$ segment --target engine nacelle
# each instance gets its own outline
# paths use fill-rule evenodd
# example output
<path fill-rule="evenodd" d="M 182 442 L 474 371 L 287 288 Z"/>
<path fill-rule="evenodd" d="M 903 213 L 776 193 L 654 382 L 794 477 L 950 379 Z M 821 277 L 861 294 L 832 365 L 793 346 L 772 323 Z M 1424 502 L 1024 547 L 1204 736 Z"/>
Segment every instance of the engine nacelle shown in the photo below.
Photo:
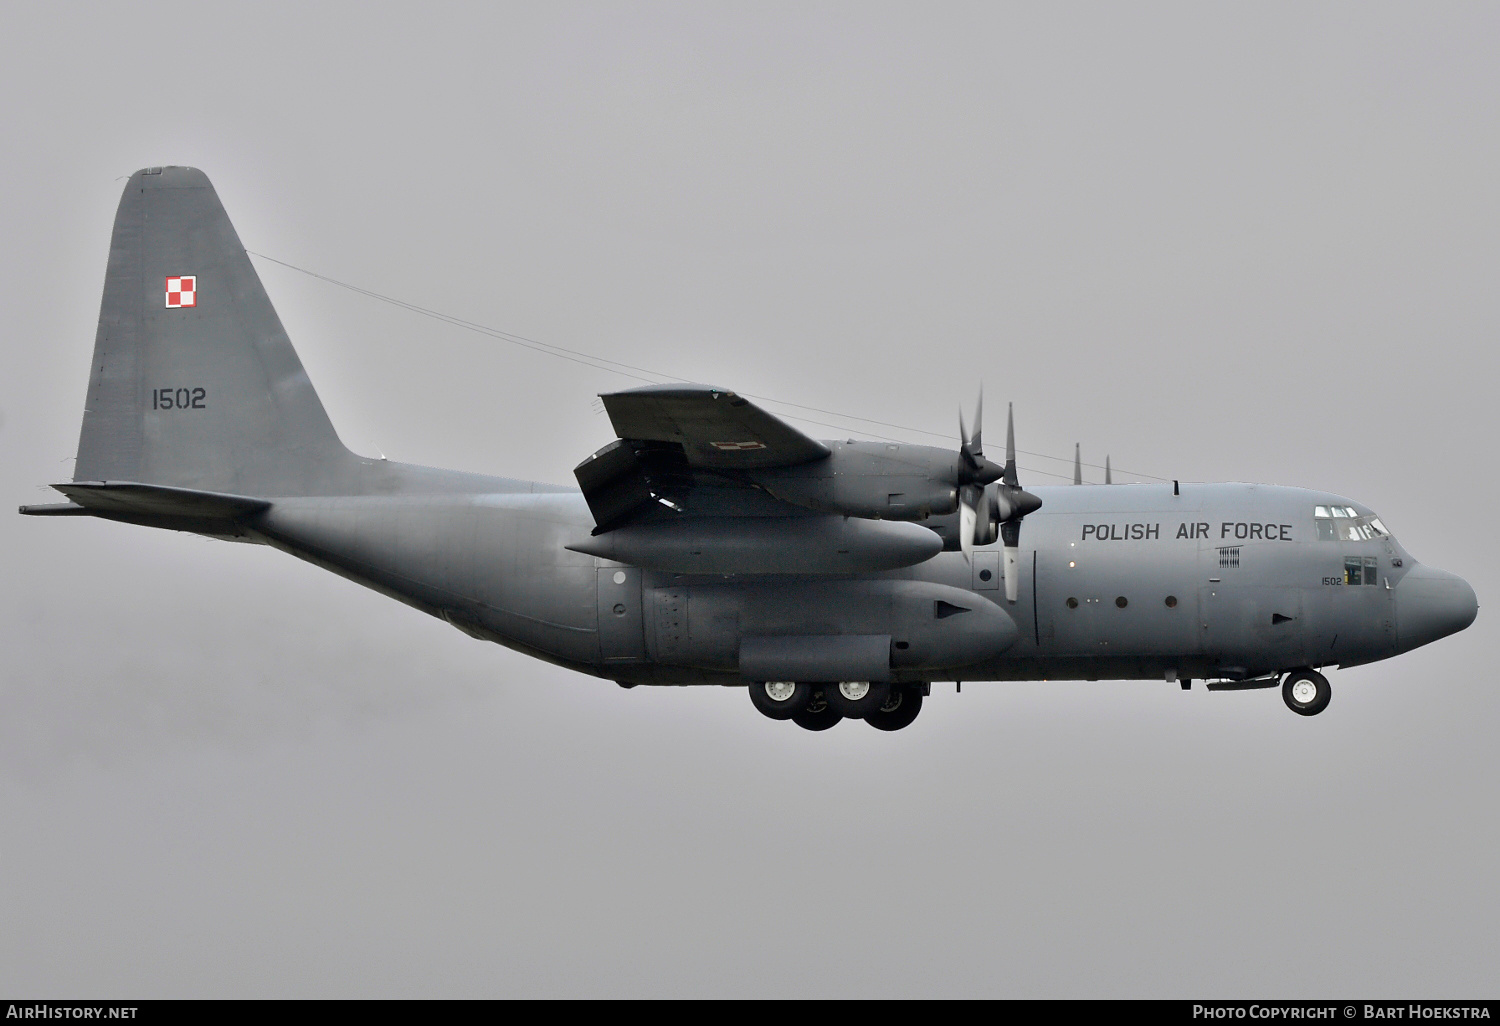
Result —
<path fill-rule="evenodd" d="M 1002 503 L 998 495 L 999 484 L 990 484 L 984 488 L 982 498 L 978 506 L 973 543 L 976 547 L 994 544 L 1000 537 L 999 527 L 1002 517 Z M 938 534 L 942 540 L 944 551 L 960 551 L 962 547 L 960 535 L 961 517 L 957 512 L 942 516 L 934 516 L 921 525 Z"/>
<path fill-rule="evenodd" d="M 831 452 L 828 458 L 794 467 L 762 472 L 748 471 L 745 476 L 778 499 L 814 510 L 867 519 L 918 520 L 955 513 L 958 508 L 958 456 L 952 451 L 926 446 L 851 440 L 825 442 Z"/>
<path fill-rule="evenodd" d="M 657 571 L 688 574 L 845 574 L 878 572 L 922 563 L 942 550 L 942 544 L 923 524 L 884 522 L 840 516 L 801 515 L 792 517 L 684 517 L 672 520 L 628 525 L 567 544 L 568 549 Z"/>

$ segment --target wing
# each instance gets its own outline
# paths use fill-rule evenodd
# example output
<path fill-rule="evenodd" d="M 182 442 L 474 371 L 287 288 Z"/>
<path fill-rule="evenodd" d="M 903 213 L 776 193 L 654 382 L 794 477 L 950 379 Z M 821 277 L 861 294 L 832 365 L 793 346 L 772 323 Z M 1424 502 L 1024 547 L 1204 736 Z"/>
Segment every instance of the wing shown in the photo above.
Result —
<path fill-rule="evenodd" d="M 827 447 L 734 393 L 704 385 L 648 386 L 600 396 L 618 436 L 624 440 L 680 444 L 689 467 L 717 470 L 760 469 L 798 465 L 829 456 Z"/>
<path fill-rule="evenodd" d="M 619 438 L 575 467 L 575 475 L 595 517 L 597 534 L 629 522 L 673 517 L 686 513 L 702 516 L 803 516 L 809 511 L 781 502 L 739 478 L 733 471 L 797 465 L 829 456 L 829 449 L 733 393 L 701 385 L 645 387 L 601 396 Z"/>

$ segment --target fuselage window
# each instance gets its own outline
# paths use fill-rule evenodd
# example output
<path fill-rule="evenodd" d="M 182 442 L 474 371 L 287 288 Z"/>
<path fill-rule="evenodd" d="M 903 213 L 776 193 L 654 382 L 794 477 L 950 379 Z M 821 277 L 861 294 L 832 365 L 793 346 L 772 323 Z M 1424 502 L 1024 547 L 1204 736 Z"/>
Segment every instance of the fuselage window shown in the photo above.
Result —
<path fill-rule="evenodd" d="M 1377 585 L 1377 559 L 1372 557 L 1347 556 L 1345 560 L 1345 585 Z"/>
<path fill-rule="evenodd" d="M 1318 540 L 1356 541 L 1368 541 L 1388 537 L 1388 532 L 1377 516 L 1360 516 L 1351 506 L 1315 506 L 1315 522 Z"/>

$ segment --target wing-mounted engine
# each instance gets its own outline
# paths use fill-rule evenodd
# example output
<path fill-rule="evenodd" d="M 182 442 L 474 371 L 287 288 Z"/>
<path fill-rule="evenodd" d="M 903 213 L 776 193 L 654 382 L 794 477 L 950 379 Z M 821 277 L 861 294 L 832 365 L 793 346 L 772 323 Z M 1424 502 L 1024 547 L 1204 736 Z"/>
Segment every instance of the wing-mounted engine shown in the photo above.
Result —
<path fill-rule="evenodd" d="M 573 550 L 653 570 L 687 574 L 857 574 L 889 570 L 924 562 L 943 549 L 942 538 L 918 524 L 818 515 L 783 517 L 684 517 L 624 525 L 567 546 Z"/>
<path fill-rule="evenodd" d="M 597 524 L 592 537 L 569 548 L 643 567 L 681 573 L 730 574 L 823 574 L 864 573 L 918 564 L 948 546 L 964 551 L 1005 538 L 1008 565 L 1014 562 L 1020 519 L 1041 506 L 1041 500 L 1020 488 L 1015 472 L 1013 417 L 1004 467 L 984 458 L 981 440 L 982 396 L 971 436 L 960 417 L 961 446 L 957 452 L 936 447 L 854 440 L 823 442 L 812 439 L 733 392 L 701 385 L 646 386 L 601 396 L 619 438 L 580 464 L 574 471 Z M 1007 575 L 1007 597 L 1014 602 L 1014 573 Z"/>
<path fill-rule="evenodd" d="M 1018 598 L 1019 576 L 1017 572 L 1020 526 L 1026 515 L 1042 507 L 1042 500 L 1019 485 L 1015 454 L 1013 407 L 1008 409 L 1006 463 L 1001 467 L 983 458 L 981 437 L 982 399 L 981 393 L 972 435 L 967 433 L 960 413 L 960 435 L 962 440 L 956 477 L 960 502 L 957 513 L 929 518 L 925 525 L 942 537 L 946 551 L 963 550 L 967 559 L 975 545 L 991 545 L 998 539 L 1003 541 L 1005 564 L 1004 580 L 1007 600 L 1013 604 Z"/>
<path fill-rule="evenodd" d="M 781 500 L 813 510 L 850 517 L 893 520 L 921 520 L 958 511 L 960 459 L 954 452 L 926 446 L 852 440 L 828 442 L 828 457 L 795 467 L 745 471 L 745 478 Z"/>

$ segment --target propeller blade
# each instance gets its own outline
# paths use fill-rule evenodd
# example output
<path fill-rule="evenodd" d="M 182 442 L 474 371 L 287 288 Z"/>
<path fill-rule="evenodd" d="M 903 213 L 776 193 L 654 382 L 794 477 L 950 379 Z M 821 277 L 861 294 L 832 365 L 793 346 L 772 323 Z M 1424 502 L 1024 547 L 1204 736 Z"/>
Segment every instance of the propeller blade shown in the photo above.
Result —
<path fill-rule="evenodd" d="M 1074 485 L 1083 485 L 1080 447 L 1078 443 L 1075 443 L 1075 459 L 1073 481 Z"/>
<path fill-rule="evenodd" d="M 1008 408 L 1007 439 L 1006 448 L 1006 459 L 1003 471 L 1003 480 L 1008 487 L 1019 487 L 1016 467 L 1015 452 L 1013 403 L 1009 403 Z"/>
<path fill-rule="evenodd" d="M 1112 478 L 1110 458 L 1108 454 L 1106 457 L 1105 472 L 1105 485 L 1112 485 Z"/>
<path fill-rule="evenodd" d="M 1025 516 L 1042 507 L 1042 499 L 1020 487 L 1015 459 L 1014 414 L 1013 403 L 1008 405 L 1007 426 L 1006 460 L 1002 475 L 1003 484 L 997 488 L 994 498 L 995 516 L 999 523 L 1004 559 L 1005 589 L 1007 602 L 1016 603 L 1019 593 L 1019 545 L 1020 525 Z M 1077 464 L 1075 455 L 1075 468 L 1080 469 Z"/>
<path fill-rule="evenodd" d="M 973 494 L 975 490 L 973 486 L 966 486 L 962 491 L 960 499 L 960 547 L 966 561 L 971 563 L 977 514 L 975 498 Z"/>
<path fill-rule="evenodd" d="M 981 383 L 978 397 L 974 419 L 973 433 L 970 439 L 972 450 L 976 456 L 982 456 L 982 443 L 981 439 L 982 429 L 983 387 Z"/>
<path fill-rule="evenodd" d="M 979 489 L 975 530 L 975 545 L 989 545 L 998 540 L 999 513 L 1001 506 L 998 500 L 1000 489 L 996 484 Z"/>
<path fill-rule="evenodd" d="M 1019 542 L 1020 520 L 1016 519 L 1001 524 L 1004 569 L 1005 591 L 1007 602 L 1013 604 L 1017 602 L 1019 593 Z"/>
<path fill-rule="evenodd" d="M 985 458 L 982 452 L 982 391 L 976 410 L 974 432 L 969 434 L 962 409 L 959 410 L 960 444 L 960 463 L 957 469 L 956 482 L 960 487 L 972 485 L 984 486 L 999 479 L 1004 473 L 1003 468 Z"/>

